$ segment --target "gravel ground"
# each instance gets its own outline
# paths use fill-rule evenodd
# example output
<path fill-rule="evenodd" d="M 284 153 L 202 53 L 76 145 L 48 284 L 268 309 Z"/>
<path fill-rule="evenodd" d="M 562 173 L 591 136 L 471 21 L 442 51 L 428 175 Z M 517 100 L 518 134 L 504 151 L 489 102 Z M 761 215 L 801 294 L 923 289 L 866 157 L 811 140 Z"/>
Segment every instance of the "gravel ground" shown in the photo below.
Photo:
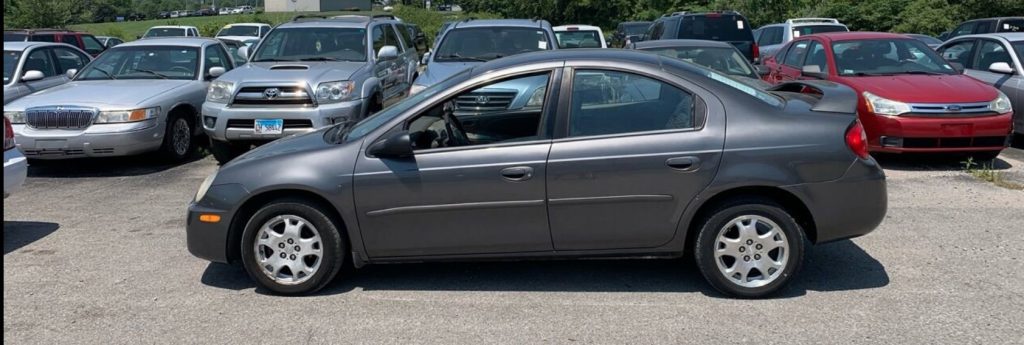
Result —
<path fill-rule="evenodd" d="M 864 237 L 810 248 L 803 270 L 779 298 L 752 301 L 725 299 L 710 289 L 692 264 L 675 260 L 595 260 L 575 261 L 388 265 L 363 268 L 351 279 L 336 282 L 316 296 L 292 298 L 273 297 L 254 287 L 241 268 L 205 262 L 190 255 L 185 248 L 184 217 L 186 204 L 203 178 L 217 167 L 209 156 L 180 166 L 165 166 L 146 160 L 131 159 L 53 162 L 33 166 L 25 189 L 4 201 L 4 343 L 397 343 L 545 343 L 558 344 L 779 343 L 1022 344 L 1024 317 L 1024 192 L 1001 188 L 963 173 L 956 162 L 884 157 L 889 183 L 890 210 L 880 229 Z M 1024 183 L 1024 151 L 1007 151 L 995 167 L 1010 178 Z"/>

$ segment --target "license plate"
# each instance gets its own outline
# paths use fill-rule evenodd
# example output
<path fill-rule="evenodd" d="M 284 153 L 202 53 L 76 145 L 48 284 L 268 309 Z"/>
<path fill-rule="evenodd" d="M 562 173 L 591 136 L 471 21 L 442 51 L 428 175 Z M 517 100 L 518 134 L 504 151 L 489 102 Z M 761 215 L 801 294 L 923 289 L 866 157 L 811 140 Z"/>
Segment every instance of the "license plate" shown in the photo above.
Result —
<path fill-rule="evenodd" d="M 35 148 L 44 150 L 49 149 L 64 149 L 67 145 L 67 141 L 63 139 L 58 140 L 48 139 L 42 140 L 35 140 Z"/>
<path fill-rule="evenodd" d="M 283 119 L 256 119 L 254 126 L 255 126 L 254 130 L 255 134 L 263 134 L 274 135 L 283 133 Z"/>

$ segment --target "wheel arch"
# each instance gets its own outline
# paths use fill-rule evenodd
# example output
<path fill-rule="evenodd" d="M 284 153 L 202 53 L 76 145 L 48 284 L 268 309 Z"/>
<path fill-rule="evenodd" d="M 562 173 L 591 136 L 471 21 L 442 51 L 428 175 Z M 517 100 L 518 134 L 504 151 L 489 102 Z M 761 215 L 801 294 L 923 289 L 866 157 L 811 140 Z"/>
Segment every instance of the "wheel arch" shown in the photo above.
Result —
<path fill-rule="evenodd" d="M 201 130 L 200 112 L 198 108 L 191 104 L 182 102 L 184 103 L 178 103 L 170 107 L 167 113 L 166 120 L 169 124 L 174 115 L 184 115 L 193 127 L 193 136 L 197 135 Z"/>
<path fill-rule="evenodd" d="M 711 212 L 721 205 L 740 198 L 764 198 L 776 202 L 786 210 L 802 228 L 807 238 L 813 243 L 817 243 L 817 227 L 812 214 L 804 201 L 794 194 L 779 187 L 767 186 L 743 186 L 729 189 L 719 192 L 704 201 L 690 219 L 686 227 L 687 233 L 684 246 L 685 250 L 691 250 L 694 245 L 702 223 L 712 216 Z"/>
<path fill-rule="evenodd" d="M 351 252 L 353 245 L 351 241 L 352 236 L 348 233 L 350 228 L 338 210 L 328 199 L 317 193 L 304 189 L 288 188 L 263 191 L 252 195 L 242 202 L 232 217 L 227 237 L 226 250 L 228 261 L 234 262 L 241 259 L 241 247 L 242 235 L 249 220 L 259 209 L 277 200 L 286 199 L 301 199 L 319 207 L 328 217 L 332 219 L 339 228 L 339 235 L 343 236 L 346 244 L 346 251 Z M 348 252 L 342 254 L 348 256 Z"/>

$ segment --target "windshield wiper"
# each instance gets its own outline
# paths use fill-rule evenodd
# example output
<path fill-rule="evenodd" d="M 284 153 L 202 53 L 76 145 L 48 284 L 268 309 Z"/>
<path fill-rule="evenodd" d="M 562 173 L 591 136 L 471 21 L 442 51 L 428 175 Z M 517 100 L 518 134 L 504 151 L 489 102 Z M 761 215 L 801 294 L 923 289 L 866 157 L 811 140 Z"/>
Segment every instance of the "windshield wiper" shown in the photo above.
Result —
<path fill-rule="evenodd" d="M 463 56 L 457 53 L 453 53 L 446 56 L 442 56 L 439 58 L 446 59 L 455 59 L 466 60 L 484 62 L 488 62 L 489 60 L 483 58 L 477 57 L 469 57 Z"/>
<path fill-rule="evenodd" d="M 251 62 L 294 62 L 299 60 L 291 59 L 283 59 L 270 58 L 266 59 L 254 60 Z"/>
<path fill-rule="evenodd" d="M 858 72 L 854 73 L 851 74 L 854 76 L 890 76 L 893 74 L 878 73 Z"/>
<path fill-rule="evenodd" d="M 134 71 L 141 72 L 153 75 L 158 77 L 162 79 L 169 79 L 169 77 L 163 74 L 151 70 L 137 69 L 132 70 Z"/>
<path fill-rule="evenodd" d="M 339 61 L 339 59 L 331 57 L 311 57 L 309 58 L 304 58 L 297 60 L 300 61 Z"/>
<path fill-rule="evenodd" d="M 946 75 L 943 73 L 941 73 L 929 71 L 904 71 L 899 73 L 903 74 L 907 74 L 924 75 Z"/>
<path fill-rule="evenodd" d="M 104 74 L 108 77 L 113 80 L 116 80 L 117 78 L 109 72 L 99 68 L 97 67 L 92 69 L 100 72 Z"/>

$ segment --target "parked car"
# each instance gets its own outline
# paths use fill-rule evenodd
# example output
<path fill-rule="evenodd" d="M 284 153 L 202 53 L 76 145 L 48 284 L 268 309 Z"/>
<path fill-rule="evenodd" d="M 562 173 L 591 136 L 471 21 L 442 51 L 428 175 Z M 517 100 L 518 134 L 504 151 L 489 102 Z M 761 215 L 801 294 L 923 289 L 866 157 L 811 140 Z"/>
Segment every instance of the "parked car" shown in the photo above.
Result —
<path fill-rule="evenodd" d="M 235 63 L 236 66 L 240 66 L 247 63 L 247 58 L 240 53 L 240 48 L 244 46 L 248 46 L 245 42 L 236 40 L 221 38 L 217 38 L 222 42 Z"/>
<path fill-rule="evenodd" d="M 476 20 L 468 19 L 451 24 L 437 39 L 437 47 L 424 58 L 423 63 L 428 65 L 413 83 L 411 94 L 437 83 L 464 69 L 478 65 L 491 60 L 528 52 L 557 49 L 557 41 L 549 22 L 541 20 L 502 19 Z"/>
<path fill-rule="evenodd" d="M 13 123 L 19 146 L 27 157 L 37 159 L 57 159 L 83 157 L 125 156 L 158 151 L 171 160 L 181 160 L 191 155 L 195 148 L 199 125 L 199 109 L 206 95 L 209 82 L 235 66 L 218 40 L 198 38 L 165 38 L 129 42 L 110 49 L 76 74 L 71 82 L 35 93 L 7 104 L 4 108 L 5 114 Z"/>
<path fill-rule="evenodd" d="M 868 153 L 856 114 L 857 96 L 845 86 L 819 81 L 799 81 L 778 86 L 780 91 L 764 92 L 708 69 L 658 55 L 620 50 L 566 50 L 518 55 L 471 67 L 357 124 L 344 124 L 275 142 L 227 164 L 201 184 L 187 215 L 187 245 L 194 256 L 217 262 L 240 261 L 257 285 L 279 294 L 306 294 L 324 287 L 338 275 L 342 266 L 458 259 L 561 258 L 596 256 L 678 257 L 691 252 L 705 278 L 717 289 L 732 296 L 759 297 L 778 291 L 790 281 L 803 261 L 805 240 L 817 244 L 863 235 L 873 230 L 885 217 L 887 200 L 884 172 Z M 463 96 L 502 84 L 531 84 L 537 79 L 548 85 L 539 105 L 528 110 L 506 111 L 483 109 L 461 118 L 453 113 Z M 794 92 L 806 86 L 820 90 L 822 97 Z M 471 139 L 475 136 L 489 138 L 498 133 L 501 141 Z"/>
<path fill-rule="evenodd" d="M 964 35 L 993 33 L 1010 32 L 1024 32 L 1024 17 L 1017 16 L 1007 17 L 987 18 L 970 20 L 962 23 L 950 32 L 940 35 L 939 39 L 944 41 Z"/>
<path fill-rule="evenodd" d="M 13 129 L 10 121 L 4 116 L 4 197 L 5 199 L 11 194 L 21 189 L 27 175 L 27 160 L 21 153 L 17 147 Z"/>
<path fill-rule="evenodd" d="M 600 27 L 585 25 L 566 25 L 562 26 L 557 26 L 553 28 L 559 48 L 563 49 L 570 48 L 608 48 L 602 31 Z"/>
<path fill-rule="evenodd" d="M 155 26 L 147 30 L 144 35 L 141 36 L 140 39 L 158 37 L 199 37 L 200 35 L 198 29 L 193 26 Z"/>
<path fill-rule="evenodd" d="M 197 16 L 215 16 L 219 14 L 218 11 L 215 10 L 211 8 L 204 8 L 206 9 L 201 9 L 196 11 Z"/>
<path fill-rule="evenodd" d="M 4 42 L 10 42 L 25 41 L 65 43 L 76 47 L 86 52 L 94 57 L 106 50 L 105 46 L 91 34 L 61 29 L 42 29 L 38 30 L 4 30 Z"/>
<path fill-rule="evenodd" d="M 624 48 L 627 43 L 627 39 L 631 37 L 633 38 L 630 43 L 634 43 L 640 41 L 640 37 L 645 33 L 652 23 L 653 22 L 642 21 L 637 22 L 627 22 L 619 23 L 612 35 L 611 40 L 611 47 L 616 48 Z"/>
<path fill-rule="evenodd" d="M 817 33 L 836 32 L 849 32 L 848 27 L 837 20 L 833 18 L 796 18 L 787 20 L 783 23 L 771 24 L 763 26 L 754 31 L 754 36 L 762 56 L 767 56 L 774 55 L 787 43 L 798 37 Z"/>
<path fill-rule="evenodd" d="M 678 12 L 658 18 L 650 27 L 644 36 L 644 40 L 685 39 L 709 40 L 727 42 L 734 45 L 753 63 L 760 63 L 760 50 L 753 37 L 752 30 L 746 18 L 736 11 L 718 11 L 716 12 Z"/>
<path fill-rule="evenodd" d="M 61 43 L 31 42 L 4 42 L 4 104 L 35 92 L 66 83 L 70 80 L 68 73 L 79 70 L 91 61 L 91 56 L 76 47 Z"/>
<path fill-rule="evenodd" d="M 166 11 L 162 11 L 157 14 L 157 19 L 166 19 L 171 18 L 171 12 Z"/>
<path fill-rule="evenodd" d="M 255 11 L 254 7 L 246 5 L 236 7 L 232 10 L 232 14 L 255 14 L 256 11 Z"/>
<path fill-rule="evenodd" d="M 169 14 L 169 18 L 177 18 L 182 17 L 180 11 L 171 11 Z"/>
<path fill-rule="evenodd" d="M 795 39 L 773 57 L 765 60 L 771 71 L 768 80 L 776 83 L 804 79 L 823 79 L 846 85 L 856 90 L 859 96 L 858 112 L 866 130 L 871 151 L 899 153 L 924 152 L 960 152 L 969 153 L 982 160 L 994 159 L 1006 145 L 1011 129 L 1012 108 L 1008 96 L 991 86 L 958 72 L 956 68 L 920 41 L 898 34 L 863 32 L 816 34 Z"/>
<path fill-rule="evenodd" d="M 228 7 L 223 7 L 218 10 L 218 14 L 221 15 L 228 15 L 232 13 L 232 8 Z"/>
<path fill-rule="evenodd" d="M 248 47 L 240 47 L 241 55 L 249 57 L 249 63 L 222 76 L 212 83 L 202 110 L 205 131 L 211 139 L 211 150 L 218 162 L 225 163 L 248 150 L 252 145 L 264 143 L 293 134 L 307 132 L 335 124 L 357 121 L 406 96 L 416 69 L 417 53 L 401 41 L 397 21 L 363 16 L 359 18 L 299 18 L 293 22 L 281 24 L 259 43 L 250 55 Z"/>
<path fill-rule="evenodd" d="M 418 25 L 409 23 L 404 23 L 409 32 L 410 37 L 413 39 L 414 45 L 417 51 L 420 56 L 424 56 L 429 50 L 430 46 L 428 42 L 427 38 L 425 34 Z"/>
<path fill-rule="evenodd" d="M 729 76 L 740 79 L 749 84 L 765 90 L 772 85 L 760 79 L 769 72 L 763 65 L 753 66 L 734 45 L 724 42 L 701 40 L 657 40 L 630 44 L 627 48 L 632 49 L 651 52 L 664 56 L 681 60 L 712 69 Z"/>
<path fill-rule="evenodd" d="M 242 41 L 250 39 L 259 39 L 266 36 L 272 28 L 269 24 L 261 23 L 239 23 L 226 25 L 220 30 L 219 30 L 215 37 L 220 38 Z"/>
<path fill-rule="evenodd" d="M 935 49 L 942 45 L 943 41 L 931 36 L 922 34 L 902 34 L 904 35 L 918 40 L 925 44 L 930 48 Z"/>
<path fill-rule="evenodd" d="M 945 43 L 936 50 L 949 61 L 961 66 L 966 74 L 998 88 L 1009 97 L 1014 111 L 1014 132 L 1024 136 L 1024 63 L 1024 31 L 1013 33 L 1002 33 L 960 36 Z"/>
<path fill-rule="evenodd" d="M 117 37 L 103 36 L 98 36 L 96 37 L 104 47 L 109 48 L 116 46 L 120 44 L 124 43 L 124 41 Z"/>

